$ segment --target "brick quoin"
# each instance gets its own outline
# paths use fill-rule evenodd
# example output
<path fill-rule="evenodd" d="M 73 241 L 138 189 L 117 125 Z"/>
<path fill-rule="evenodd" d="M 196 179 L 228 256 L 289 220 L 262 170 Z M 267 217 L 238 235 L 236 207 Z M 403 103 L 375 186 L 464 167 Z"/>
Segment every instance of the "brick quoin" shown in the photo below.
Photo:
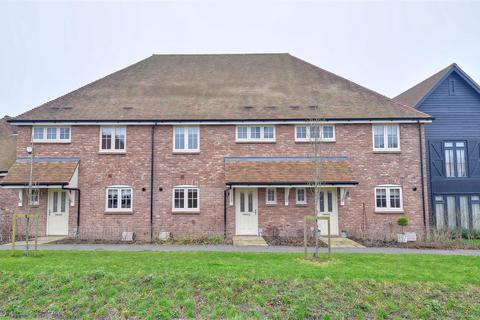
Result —
<path fill-rule="evenodd" d="M 224 157 L 267 156 L 312 156 L 312 144 L 295 142 L 294 125 L 276 125 L 276 143 L 235 143 L 235 125 L 201 125 L 200 130 L 200 152 L 193 154 L 173 154 L 173 126 L 155 126 L 153 207 L 153 237 L 157 239 L 159 231 L 169 231 L 176 237 L 223 236 L 224 228 L 224 200 L 225 180 Z M 118 240 L 123 231 L 134 231 L 138 240 L 150 241 L 150 177 L 151 155 L 151 126 L 127 125 L 126 154 L 99 154 L 99 126 L 71 126 L 72 142 L 67 144 L 35 144 L 35 157 L 80 157 L 78 186 L 81 190 L 81 211 L 79 237 L 85 239 Z M 350 235 L 381 239 L 392 238 L 399 230 L 395 222 L 401 214 L 375 213 L 374 187 L 383 184 L 397 184 L 403 186 L 403 198 L 404 214 L 411 221 L 407 230 L 423 234 L 422 200 L 418 124 L 400 124 L 401 151 L 396 153 L 377 153 L 372 150 L 372 124 L 336 124 L 336 142 L 321 143 L 321 156 L 344 156 L 348 158 L 358 185 L 350 189 L 350 195 L 342 207 L 338 193 L 339 230 L 346 230 Z M 277 235 L 288 237 L 303 235 L 303 216 L 313 214 L 313 196 L 308 194 L 307 205 L 300 206 L 295 204 L 295 188 L 290 189 L 289 205 L 285 206 L 283 188 L 277 189 L 277 204 L 266 206 L 265 201 L 265 189 L 260 188 L 258 194 L 259 211 L 259 228 L 263 229 L 265 235 Z M 200 197 L 200 213 L 172 213 L 172 188 L 177 185 L 195 185 L 199 187 Z M 112 185 L 127 185 L 133 187 L 133 213 L 105 213 L 106 188 Z M 18 126 L 17 157 L 26 156 L 26 147 L 30 144 L 31 126 Z M 40 215 L 40 231 L 45 234 L 47 204 L 47 191 L 42 189 L 40 205 L 36 208 Z M 227 202 L 227 234 L 229 238 L 235 233 L 235 208 Z M 74 207 L 69 207 L 70 215 L 69 233 L 72 237 L 76 227 L 77 207 L 76 201 Z"/>

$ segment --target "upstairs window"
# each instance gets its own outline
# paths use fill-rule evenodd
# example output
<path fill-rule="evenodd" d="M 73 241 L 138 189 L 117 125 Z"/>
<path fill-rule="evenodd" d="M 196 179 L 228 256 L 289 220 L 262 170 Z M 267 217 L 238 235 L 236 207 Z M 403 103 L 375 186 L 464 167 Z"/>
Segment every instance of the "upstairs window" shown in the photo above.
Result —
<path fill-rule="evenodd" d="M 454 95 L 456 94 L 455 85 L 455 79 L 450 79 L 449 82 L 449 95 L 453 96 Z"/>
<path fill-rule="evenodd" d="M 295 128 L 295 141 L 300 142 L 322 141 L 327 142 L 331 141 L 335 141 L 335 125 L 321 125 L 317 126 L 297 125 Z"/>
<path fill-rule="evenodd" d="M 236 126 L 236 142 L 275 142 L 275 126 Z"/>
<path fill-rule="evenodd" d="M 199 188 L 194 186 L 177 186 L 173 188 L 173 201 L 172 212 L 199 212 Z"/>
<path fill-rule="evenodd" d="M 132 206 L 133 190 L 131 187 L 123 186 L 111 186 L 106 189 L 106 211 L 115 212 L 132 212 Z"/>
<path fill-rule="evenodd" d="M 266 204 L 276 204 L 277 202 L 276 188 L 267 188 L 266 191 Z"/>
<path fill-rule="evenodd" d="M 33 142 L 48 143 L 67 143 L 71 142 L 71 131 L 70 127 L 33 127 L 32 136 Z"/>
<path fill-rule="evenodd" d="M 101 127 L 100 132 L 101 137 L 100 138 L 100 152 L 126 152 L 126 127 Z"/>
<path fill-rule="evenodd" d="M 452 178 L 457 177 L 467 177 L 466 156 L 466 142 L 462 141 L 458 141 L 456 142 L 444 142 L 445 164 L 445 169 L 446 177 Z"/>
<path fill-rule="evenodd" d="M 383 186 L 377 186 L 375 189 L 375 205 L 376 211 L 386 211 L 399 212 L 403 211 L 402 187 L 396 186 L 385 185 Z"/>
<path fill-rule="evenodd" d="M 399 125 L 394 124 L 392 125 L 373 125 L 373 151 L 400 151 L 400 142 Z"/>
<path fill-rule="evenodd" d="M 174 133 L 173 152 L 199 152 L 199 127 L 174 127 Z"/>

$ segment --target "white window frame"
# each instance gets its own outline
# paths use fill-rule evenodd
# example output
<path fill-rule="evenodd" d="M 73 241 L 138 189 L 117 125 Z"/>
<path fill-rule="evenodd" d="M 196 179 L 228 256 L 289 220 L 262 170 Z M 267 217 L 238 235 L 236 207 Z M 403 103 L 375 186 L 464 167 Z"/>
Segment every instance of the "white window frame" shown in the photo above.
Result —
<path fill-rule="evenodd" d="M 235 132 L 236 142 L 276 142 L 276 129 L 275 125 L 262 125 L 258 124 L 260 125 L 237 125 L 235 129 Z M 251 130 L 255 127 L 259 127 L 260 129 L 260 138 L 252 138 L 251 135 Z M 238 135 L 238 130 L 242 127 L 247 128 L 247 138 L 240 138 Z M 265 138 L 264 134 L 265 130 L 266 127 L 274 129 L 273 130 L 273 137 L 271 138 Z"/>
<path fill-rule="evenodd" d="M 121 185 L 117 185 L 119 186 L 109 186 L 106 188 L 105 197 L 105 211 L 108 212 L 133 212 L 133 205 L 134 197 L 133 188 L 129 186 Z M 117 208 L 109 208 L 108 205 L 108 194 L 109 190 L 117 190 L 118 194 L 118 201 Z M 121 208 L 122 197 L 121 196 L 121 190 L 130 190 L 131 198 L 131 203 L 130 208 Z"/>
<path fill-rule="evenodd" d="M 318 126 L 314 124 L 310 124 L 306 123 L 308 124 L 295 125 L 294 133 L 295 141 L 296 142 L 311 142 L 315 140 L 315 138 L 311 138 L 311 127 L 313 127 Z M 322 125 L 318 125 L 320 132 L 320 137 L 317 141 L 324 142 L 335 142 L 336 140 L 336 129 L 334 124 L 320 124 Z M 323 137 L 324 133 L 323 128 L 326 127 L 332 127 L 333 129 L 333 137 L 331 138 L 325 138 Z M 306 131 L 306 137 L 304 138 L 298 138 L 297 135 L 297 131 L 299 127 L 305 127 Z"/>
<path fill-rule="evenodd" d="M 296 188 L 295 195 L 296 204 L 299 205 L 303 205 L 307 204 L 307 193 L 306 188 Z M 304 201 L 299 201 L 298 198 L 298 192 L 299 190 L 303 190 L 304 194 Z"/>
<path fill-rule="evenodd" d="M 172 149 L 174 153 L 199 153 L 200 151 L 200 126 L 172 126 L 173 136 L 172 140 L 173 144 Z M 188 129 L 191 128 L 197 128 L 198 132 L 197 137 L 197 148 L 195 149 L 189 149 L 188 146 Z M 176 129 L 181 127 L 184 131 L 184 144 L 185 148 L 181 149 L 177 149 L 176 146 L 175 129 Z"/>
<path fill-rule="evenodd" d="M 277 188 L 266 188 L 265 191 L 265 201 L 267 205 L 273 205 L 277 204 Z M 273 190 L 274 198 L 273 200 L 269 200 L 268 197 L 268 192 L 270 191 Z"/>
<path fill-rule="evenodd" d="M 384 123 L 378 124 L 372 124 L 372 143 L 373 151 L 386 152 L 397 152 L 401 150 L 400 144 L 401 138 L 400 128 L 399 124 Z M 397 148 L 389 148 L 388 145 L 388 127 L 391 126 L 395 126 L 397 129 Z M 383 126 L 384 128 L 383 138 L 384 142 L 384 148 L 379 148 L 375 147 L 375 127 L 378 126 Z"/>
<path fill-rule="evenodd" d="M 32 126 L 31 135 L 32 141 L 35 143 L 71 143 L 71 141 L 72 131 L 70 126 Z M 63 129 L 69 129 L 69 138 L 67 139 L 60 139 L 60 131 L 61 127 Z M 47 133 L 48 129 L 52 129 L 53 127 L 56 131 L 56 138 L 54 139 L 47 139 Z M 34 134 L 35 130 L 36 129 L 42 129 L 43 133 L 43 138 L 41 139 L 37 139 Z"/>
<path fill-rule="evenodd" d="M 40 203 L 40 189 L 36 188 L 32 188 L 32 195 L 33 197 L 34 193 L 37 193 L 37 197 L 36 201 L 32 201 L 32 198 L 29 198 L 29 204 L 32 206 L 38 206 Z M 27 193 L 28 196 L 28 189 L 26 189 Z"/>
<path fill-rule="evenodd" d="M 102 153 L 125 153 L 127 148 L 127 127 L 125 126 L 100 126 L 99 135 L 99 152 Z M 103 149 L 102 146 L 102 129 L 113 129 L 111 145 L 111 149 Z M 124 129 L 125 134 L 124 141 L 124 148 L 122 149 L 115 149 L 115 142 L 116 130 L 119 129 Z"/>
<path fill-rule="evenodd" d="M 200 210 L 200 189 L 198 186 L 192 185 L 177 185 L 179 186 L 174 186 L 172 189 L 172 212 L 199 212 Z M 197 208 L 188 208 L 188 190 L 190 189 L 196 189 L 197 193 Z M 184 201 L 183 208 L 175 208 L 175 190 L 183 190 L 184 196 Z"/>
<path fill-rule="evenodd" d="M 403 212 L 403 190 L 402 186 L 398 185 L 379 185 L 375 187 L 374 197 L 375 205 L 375 211 L 378 212 Z M 400 191 L 400 208 L 391 208 L 390 199 L 390 195 L 391 189 L 399 189 Z M 386 191 L 386 201 L 387 207 L 383 208 L 384 207 L 377 207 L 377 193 L 379 189 L 385 189 Z"/>

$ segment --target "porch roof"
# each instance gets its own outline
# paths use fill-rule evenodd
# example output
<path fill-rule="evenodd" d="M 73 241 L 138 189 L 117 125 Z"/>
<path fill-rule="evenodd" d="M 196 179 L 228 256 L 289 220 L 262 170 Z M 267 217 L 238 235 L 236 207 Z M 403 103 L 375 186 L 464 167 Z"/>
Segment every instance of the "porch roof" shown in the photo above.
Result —
<path fill-rule="evenodd" d="M 299 185 L 312 183 L 315 179 L 315 160 L 311 157 L 227 157 L 225 160 L 225 180 L 227 185 Z M 346 157 L 321 157 L 320 162 L 321 181 L 323 185 L 355 185 L 359 183 L 354 178 L 350 164 Z"/>
<path fill-rule="evenodd" d="M 54 185 L 59 186 L 77 187 L 78 166 L 79 160 L 78 158 L 52 158 L 39 157 L 34 158 L 32 174 L 32 185 L 40 187 L 46 187 Z M 0 182 L 0 186 L 7 188 L 12 187 L 29 186 L 30 166 L 30 159 L 26 157 L 21 158 L 17 158 L 16 161 L 9 170 L 4 179 Z"/>

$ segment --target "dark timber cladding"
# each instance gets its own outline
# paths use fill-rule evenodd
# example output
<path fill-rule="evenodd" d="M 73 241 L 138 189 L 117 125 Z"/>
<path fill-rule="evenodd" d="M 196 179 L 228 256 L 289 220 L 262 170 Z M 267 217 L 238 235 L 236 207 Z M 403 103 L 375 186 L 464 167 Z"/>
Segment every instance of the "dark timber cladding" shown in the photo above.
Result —
<path fill-rule="evenodd" d="M 434 122 L 426 127 L 428 172 L 430 195 L 430 204 L 432 208 L 433 220 L 439 227 L 480 229 L 480 88 L 466 73 L 454 63 L 394 99 L 415 107 L 420 111 L 430 114 L 435 118 Z"/>
<path fill-rule="evenodd" d="M 209 120 L 247 120 L 268 119 L 269 121 L 291 119 L 310 119 L 321 114 L 323 119 L 430 119 L 428 115 L 386 97 L 288 54 L 224 54 L 220 55 L 154 55 L 148 58 L 29 111 L 15 118 L 12 122 L 39 121 L 108 121 L 189 120 L 202 121 Z"/>

